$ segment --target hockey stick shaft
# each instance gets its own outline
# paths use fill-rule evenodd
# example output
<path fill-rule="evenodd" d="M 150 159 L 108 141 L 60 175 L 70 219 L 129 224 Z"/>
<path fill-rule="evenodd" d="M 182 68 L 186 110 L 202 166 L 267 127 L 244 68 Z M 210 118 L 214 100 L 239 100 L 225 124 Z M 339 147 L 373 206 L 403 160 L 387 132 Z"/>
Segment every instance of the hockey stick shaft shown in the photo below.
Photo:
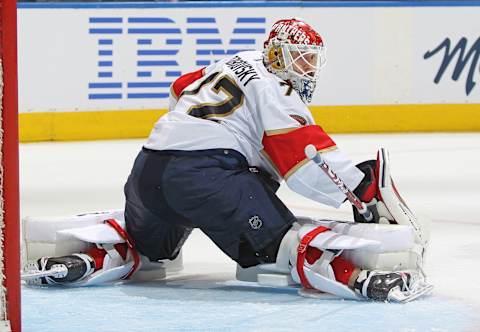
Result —
<path fill-rule="evenodd" d="M 339 177 L 321 157 L 317 151 L 314 145 L 310 144 L 305 147 L 305 155 L 311 160 L 320 168 L 325 172 L 325 173 L 332 181 L 346 196 L 349 201 L 367 221 L 373 221 L 373 216 L 371 212 L 367 207 L 365 203 L 360 200 L 345 184 Z"/>

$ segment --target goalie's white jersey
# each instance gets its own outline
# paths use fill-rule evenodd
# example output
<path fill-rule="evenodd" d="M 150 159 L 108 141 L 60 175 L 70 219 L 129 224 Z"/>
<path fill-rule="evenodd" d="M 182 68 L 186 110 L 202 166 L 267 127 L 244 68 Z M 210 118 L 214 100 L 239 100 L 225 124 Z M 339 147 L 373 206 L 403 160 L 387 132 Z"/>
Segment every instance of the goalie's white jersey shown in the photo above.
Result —
<path fill-rule="evenodd" d="M 250 165 L 262 168 L 278 179 L 284 178 L 291 189 L 311 199 L 337 207 L 344 201 L 345 196 L 315 164 L 307 159 L 304 153 L 304 147 L 309 144 L 314 144 L 325 160 L 350 188 L 355 188 L 364 176 L 337 148 L 332 139 L 315 123 L 309 110 L 289 84 L 267 71 L 262 62 L 262 53 L 257 51 L 249 51 L 239 53 L 197 71 L 183 75 L 172 84 L 169 112 L 157 121 L 144 147 L 154 150 L 185 150 L 232 149 L 244 155 Z"/>

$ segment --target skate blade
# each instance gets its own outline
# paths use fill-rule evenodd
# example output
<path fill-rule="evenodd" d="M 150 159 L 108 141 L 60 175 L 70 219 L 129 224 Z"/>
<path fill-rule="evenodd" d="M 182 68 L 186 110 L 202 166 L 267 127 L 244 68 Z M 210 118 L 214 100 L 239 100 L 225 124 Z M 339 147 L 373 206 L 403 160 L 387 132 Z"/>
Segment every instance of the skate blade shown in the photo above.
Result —
<path fill-rule="evenodd" d="M 36 263 L 29 263 L 21 274 L 20 278 L 28 283 L 32 281 L 32 284 L 37 284 L 35 280 L 37 279 L 40 280 L 40 278 L 47 277 L 62 278 L 66 276 L 68 272 L 68 270 L 66 266 L 62 264 L 54 265 L 48 270 L 38 270 Z"/>
<path fill-rule="evenodd" d="M 389 294 L 388 297 L 387 301 L 389 302 L 396 303 L 407 303 L 412 301 L 415 300 L 420 297 L 425 296 L 431 293 L 433 289 L 433 285 L 426 285 L 416 290 L 409 293 L 407 293 L 403 292 L 398 289 L 396 289 Z"/>

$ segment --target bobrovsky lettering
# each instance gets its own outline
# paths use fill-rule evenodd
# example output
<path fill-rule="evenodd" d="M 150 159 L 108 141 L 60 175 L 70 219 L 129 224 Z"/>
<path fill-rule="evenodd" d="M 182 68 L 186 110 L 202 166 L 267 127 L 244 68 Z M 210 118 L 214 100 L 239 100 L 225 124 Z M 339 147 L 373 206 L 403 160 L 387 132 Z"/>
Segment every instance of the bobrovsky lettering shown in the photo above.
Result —
<path fill-rule="evenodd" d="M 255 70 L 252 65 L 237 55 L 230 60 L 225 65 L 230 68 L 245 87 L 248 83 L 253 80 L 260 79 L 259 75 Z"/>

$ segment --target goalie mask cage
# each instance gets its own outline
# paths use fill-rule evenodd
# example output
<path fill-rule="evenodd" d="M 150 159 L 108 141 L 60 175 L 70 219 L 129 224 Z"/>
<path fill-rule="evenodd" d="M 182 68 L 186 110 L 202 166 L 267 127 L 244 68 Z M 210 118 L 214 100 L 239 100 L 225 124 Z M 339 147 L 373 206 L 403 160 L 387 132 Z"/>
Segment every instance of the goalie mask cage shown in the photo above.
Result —
<path fill-rule="evenodd" d="M 16 32 L 16 0 L 0 0 L 0 117 L 1 127 L 0 138 L 1 152 L 0 157 L 1 161 L 0 174 L 0 284 L 0 331 L 20 331 L 20 257 L 19 210 L 18 147 L 17 61 Z"/>

